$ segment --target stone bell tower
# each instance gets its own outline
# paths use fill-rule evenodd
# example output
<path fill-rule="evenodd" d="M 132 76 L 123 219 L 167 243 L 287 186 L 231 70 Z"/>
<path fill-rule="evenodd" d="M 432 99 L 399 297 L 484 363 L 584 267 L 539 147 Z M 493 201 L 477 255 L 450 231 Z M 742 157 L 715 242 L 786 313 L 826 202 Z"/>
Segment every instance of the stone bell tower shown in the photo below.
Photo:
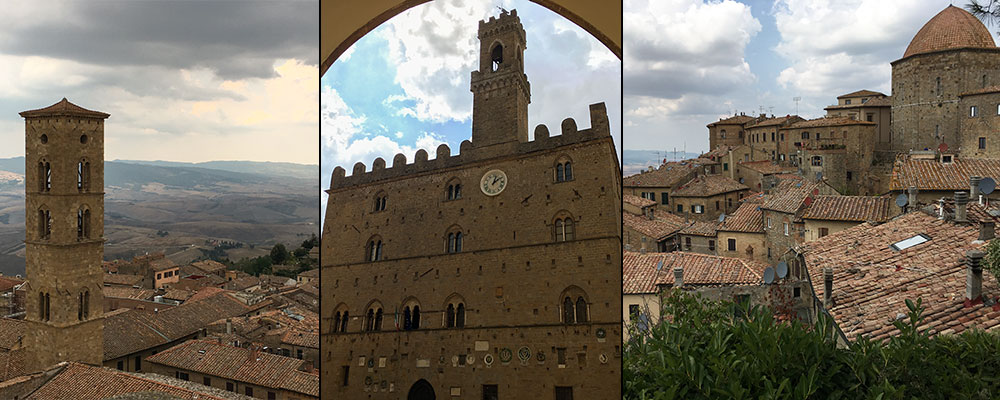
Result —
<path fill-rule="evenodd" d="M 45 108 L 19 113 L 25 119 L 26 273 L 29 287 L 26 296 L 25 371 L 38 371 L 62 361 L 73 361 L 100 366 L 103 361 L 103 253 L 104 121 L 110 114 L 88 110 L 73 104 L 63 98 L 60 102 Z"/>
<path fill-rule="evenodd" d="M 479 71 L 472 71 L 471 90 L 474 95 L 473 105 L 472 144 L 478 147 L 515 141 L 526 142 L 528 138 L 527 106 L 530 102 L 530 86 L 524 71 L 523 53 L 526 47 L 525 32 L 515 9 L 509 12 L 505 11 L 498 17 L 492 17 L 487 21 L 479 21 L 478 37 L 481 42 Z"/>

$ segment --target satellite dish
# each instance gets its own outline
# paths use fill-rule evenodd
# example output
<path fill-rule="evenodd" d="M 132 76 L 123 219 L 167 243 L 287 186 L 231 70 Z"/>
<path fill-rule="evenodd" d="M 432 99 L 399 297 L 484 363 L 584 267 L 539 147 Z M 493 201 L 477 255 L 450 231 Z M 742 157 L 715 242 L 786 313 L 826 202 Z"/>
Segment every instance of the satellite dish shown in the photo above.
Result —
<path fill-rule="evenodd" d="M 776 267 L 776 271 L 778 279 L 779 278 L 784 278 L 787 276 L 788 270 L 788 266 L 786 262 L 784 261 L 780 261 Z"/>
<path fill-rule="evenodd" d="M 822 172 L 816 172 L 816 179 L 817 181 L 822 180 L 823 176 Z"/>
<path fill-rule="evenodd" d="M 817 189 L 814 189 L 812 193 L 813 196 L 817 196 L 819 193 L 818 187 Z"/>
<path fill-rule="evenodd" d="M 992 193 L 996 188 L 996 184 L 995 180 L 989 177 L 983 177 L 978 186 L 979 192 L 985 195 Z"/>
<path fill-rule="evenodd" d="M 939 152 L 943 153 L 948 151 L 949 146 L 945 143 L 941 143 L 938 148 Z"/>
<path fill-rule="evenodd" d="M 895 202 L 895 204 L 899 207 L 903 207 L 907 205 L 908 203 L 908 198 L 906 194 L 900 194 L 896 197 Z"/>
<path fill-rule="evenodd" d="M 806 206 L 811 206 L 811 204 L 813 201 L 812 197 L 808 197 L 804 199 L 804 202 Z"/>
<path fill-rule="evenodd" d="M 769 267 L 768 267 L 764 270 L 764 274 L 763 276 L 765 285 L 766 284 L 770 284 L 774 282 L 775 278 L 775 272 L 773 268 Z"/>

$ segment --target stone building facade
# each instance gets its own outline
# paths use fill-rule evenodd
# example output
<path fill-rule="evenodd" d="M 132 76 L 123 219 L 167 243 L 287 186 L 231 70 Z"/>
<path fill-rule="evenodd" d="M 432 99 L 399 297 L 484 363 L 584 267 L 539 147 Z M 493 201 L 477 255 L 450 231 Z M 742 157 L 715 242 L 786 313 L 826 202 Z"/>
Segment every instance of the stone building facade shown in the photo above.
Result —
<path fill-rule="evenodd" d="M 958 144 L 958 157 L 989 158 L 995 159 L 1000 158 L 1000 138 L 996 137 L 1000 129 L 1000 86 L 992 86 L 959 95 L 959 108 L 965 112 L 960 115 L 959 129 L 961 133 Z"/>
<path fill-rule="evenodd" d="M 840 192 L 846 194 L 859 194 L 868 195 L 875 194 L 876 178 L 869 174 L 873 163 L 877 126 L 874 122 L 856 120 L 846 117 L 827 117 L 796 123 L 784 132 L 795 139 L 799 159 L 799 169 L 804 177 L 815 180 L 821 177 Z"/>
<path fill-rule="evenodd" d="M 786 137 L 779 131 L 797 122 L 804 121 L 801 117 L 794 115 L 788 115 L 779 117 L 770 116 L 771 118 L 761 120 L 753 124 L 746 125 L 747 135 L 745 143 L 750 146 L 752 150 L 762 150 L 766 156 L 765 160 L 785 161 L 785 158 L 779 150 L 782 146 L 778 144 L 785 141 Z M 757 153 L 750 151 L 751 159 Z M 752 159 L 748 161 L 762 161 L 759 159 Z"/>
<path fill-rule="evenodd" d="M 110 114 L 87 110 L 64 99 L 50 107 L 19 113 L 25 120 L 26 272 L 29 283 L 26 298 L 26 372 L 39 371 L 63 361 L 73 361 L 100 366 L 103 360 L 103 255 L 104 121 Z"/>
<path fill-rule="evenodd" d="M 480 23 L 481 70 L 473 72 L 474 114 L 472 141 L 464 141 L 457 156 L 443 144 L 432 161 L 422 149 L 410 165 L 403 154 L 395 155 L 391 169 L 377 158 L 369 171 L 363 163 L 356 164 L 350 177 L 342 167 L 334 168 L 322 241 L 322 392 L 325 398 L 348 399 L 520 398 L 543 397 L 585 399 L 620 398 L 621 373 L 621 184 L 620 171 L 604 104 L 590 105 L 591 128 L 580 130 L 573 119 L 563 120 L 560 136 L 549 136 L 546 126 L 536 126 L 534 140 L 528 142 L 525 119 L 529 90 L 523 67 L 524 31 L 515 10 Z"/>
<path fill-rule="evenodd" d="M 725 118 L 707 125 L 709 130 L 710 148 L 714 150 L 720 146 L 738 146 L 744 144 L 745 130 L 745 126 L 761 119 L 760 117 L 747 116 L 743 114 Z"/>
<path fill-rule="evenodd" d="M 911 41 L 902 58 L 891 63 L 892 69 L 892 138 L 891 149 L 898 153 L 912 150 L 937 149 L 942 142 L 954 148 L 961 142 L 960 135 L 962 118 L 970 111 L 960 108 L 960 94 L 1000 84 L 1000 52 L 987 28 L 974 16 L 958 7 L 948 6 L 924 25 Z"/>
<path fill-rule="evenodd" d="M 862 90 L 838 96 L 838 104 L 826 107 L 827 117 L 844 117 L 856 120 L 876 123 L 876 132 L 874 140 L 874 148 L 876 152 L 885 152 L 890 151 L 891 135 L 891 111 L 892 99 L 883 93 L 866 90 Z"/>

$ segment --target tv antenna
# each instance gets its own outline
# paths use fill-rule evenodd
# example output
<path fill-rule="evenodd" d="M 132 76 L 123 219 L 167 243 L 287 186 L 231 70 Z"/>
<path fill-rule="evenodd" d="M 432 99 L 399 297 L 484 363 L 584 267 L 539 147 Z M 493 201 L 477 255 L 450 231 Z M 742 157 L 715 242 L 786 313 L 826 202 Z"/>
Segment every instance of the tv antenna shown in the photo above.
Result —
<path fill-rule="evenodd" d="M 509 12 L 506 9 L 501 6 L 497 6 L 497 7 L 503 14 L 507 14 Z"/>
<path fill-rule="evenodd" d="M 793 97 L 793 100 L 796 104 L 796 116 L 799 112 L 798 106 L 801 99 L 801 97 L 799 96 L 795 96 L 797 97 Z"/>

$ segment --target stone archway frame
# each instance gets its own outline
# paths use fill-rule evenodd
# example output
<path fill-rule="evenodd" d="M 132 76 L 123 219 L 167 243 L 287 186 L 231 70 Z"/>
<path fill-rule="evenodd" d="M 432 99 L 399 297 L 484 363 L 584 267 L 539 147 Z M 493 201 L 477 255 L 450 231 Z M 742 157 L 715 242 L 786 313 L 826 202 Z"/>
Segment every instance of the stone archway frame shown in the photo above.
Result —
<path fill-rule="evenodd" d="M 321 77 L 326 72 L 335 60 L 360 38 L 394 16 L 414 7 L 433 0 L 377 0 L 355 1 L 322 0 L 320 9 L 321 17 L 320 23 Z M 530 0 L 571 21 L 592 35 L 602 43 L 620 59 L 622 59 L 622 3 L 618 1 L 588 0 Z"/>

